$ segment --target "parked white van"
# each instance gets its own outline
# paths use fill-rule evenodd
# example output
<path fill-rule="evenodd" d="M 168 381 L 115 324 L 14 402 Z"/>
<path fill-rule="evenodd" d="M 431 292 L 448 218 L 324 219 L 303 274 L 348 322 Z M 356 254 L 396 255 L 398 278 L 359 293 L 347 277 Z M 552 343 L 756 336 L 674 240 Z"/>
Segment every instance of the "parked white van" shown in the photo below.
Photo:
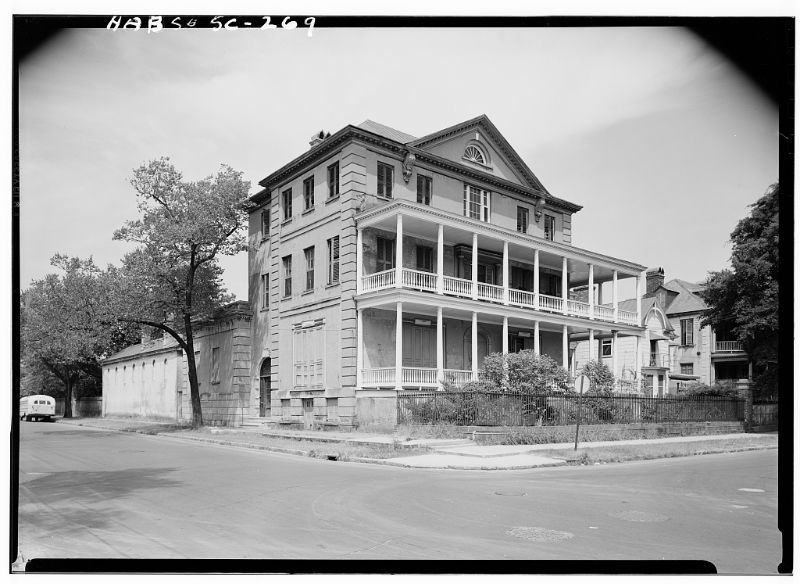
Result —
<path fill-rule="evenodd" d="M 34 395 L 24 397 L 20 399 L 20 420 L 43 420 L 52 421 L 53 416 L 55 416 L 55 399 L 49 396 L 43 395 Z"/>

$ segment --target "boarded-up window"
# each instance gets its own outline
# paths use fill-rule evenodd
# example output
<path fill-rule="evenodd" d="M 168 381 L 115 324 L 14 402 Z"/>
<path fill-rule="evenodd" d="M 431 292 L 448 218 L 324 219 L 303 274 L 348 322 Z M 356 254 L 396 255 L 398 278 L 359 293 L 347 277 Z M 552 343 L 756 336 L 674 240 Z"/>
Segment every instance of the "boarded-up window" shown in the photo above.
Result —
<path fill-rule="evenodd" d="M 324 388 L 324 365 L 325 343 L 324 328 L 322 323 L 317 323 L 310 326 L 299 326 L 294 329 L 293 342 L 294 388 Z"/>

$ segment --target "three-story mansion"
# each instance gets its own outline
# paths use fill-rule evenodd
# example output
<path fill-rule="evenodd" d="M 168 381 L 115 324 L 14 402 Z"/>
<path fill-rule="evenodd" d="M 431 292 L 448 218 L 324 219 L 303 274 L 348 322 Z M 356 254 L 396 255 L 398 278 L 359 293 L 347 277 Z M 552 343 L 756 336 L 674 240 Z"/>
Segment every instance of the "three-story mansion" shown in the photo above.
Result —
<path fill-rule="evenodd" d="M 250 412 L 273 422 L 303 426 L 394 424 L 397 392 L 440 388 L 444 382 L 458 385 L 475 378 L 486 354 L 532 349 L 569 366 L 570 338 L 634 336 L 638 371 L 645 352 L 640 315 L 644 266 L 571 245 L 571 217 L 582 207 L 551 195 L 487 117 L 480 116 L 419 139 L 371 121 L 314 137 L 309 150 L 260 181 L 263 190 L 251 197 L 249 277 L 250 304 L 253 309 Z M 619 305 L 618 282 L 625 280 L 637 299 L 635 310 L 623 310 Z M 573 287 L 587 287 L 591 292 L 583 302 L 570 292 Z"/>

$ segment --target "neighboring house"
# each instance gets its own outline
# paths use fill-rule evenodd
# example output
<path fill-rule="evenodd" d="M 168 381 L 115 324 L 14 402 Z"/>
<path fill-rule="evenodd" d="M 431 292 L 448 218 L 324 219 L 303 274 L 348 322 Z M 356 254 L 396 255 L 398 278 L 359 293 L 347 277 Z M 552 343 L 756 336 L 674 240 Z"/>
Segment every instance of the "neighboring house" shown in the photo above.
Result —
<path fill-rule="evenodd" d="M 709 385 L 722 380 L 739 380 L 748 378 L 748 361 L 740 343 L 732 339 L 730 334 L 714 332 L 709 326 L 700 326 L 702 315 L 707 306 L 699 295 L 703 286 L 675 279 L 665 283 L 663 268 L 656 268 L 646 273 L 646 290 L 642 300 L 642 325 L 644 329 L 643 341 L 639 345 L 641 369 L 631 365 L 636 362 L 636 338 L 622 338 L 614 355 L 608 335 L 601 335 L 594 340 L 596 344 L 595 353 L 622 380 L 621 389 L 631 388 L 631 381 L 639 380 L 638 387 L 647 394 L 660 396 L 678 393 L 681 386 L 693 382 L 701 382 Z M 575 345 L 575 357 L 573 361 L 573 375 L 589 360 L 586 335 L 582 335 Z M 619 302 L 620 309 L 631 310 L 636 303 L 636 298 Z"/>
<path fill-rule="evenodd" d="M 102 361 L 103 389 L 102 415 L 134 415 L 191 421 L 192 414 L 187 361 L 176 341 L 169 334 L 128 347 Z M 241 301 L 226 306 L 211 319 L 197 322 L 194 332 L 194 346 L 202 410 L 204 421 L 210 424 L 238 425 L 247 417 L 250 398 L 250 357 L 251 313 L 248 303 Z"/>
<path fill-rule="evenodd" d="M 260 181 L 263 190 L 251 197 L 250 223 L 249 294 L 253 312 L 250 414 L 265 420 L 301 426 L 394 424 L 397 392 L 441 387 L 444 382 L 459 385 L 475 378 L 486 354 L 530 349 L 549 355 L 568 368 L 570 342 L 583 336 L 607 340 L 613 356 L 623 343 L 643 344 L 643 265 L 572 246 L 572 215 L 582 207 L 550 194 L 486 116 L 480 116 L 419 139 L 371 121 L 313 137 L 310 149 Z M 593 295 L 583 303 L 569 290 L 583 286 L 593 290 L 604 285 L 612 301 L 603 303 Z M 638 298 L 626 305 L 617 302 L 618 281 L 634 279 Z M 640 371 L 643 349 L 624 359 L 624 366 Z"/>

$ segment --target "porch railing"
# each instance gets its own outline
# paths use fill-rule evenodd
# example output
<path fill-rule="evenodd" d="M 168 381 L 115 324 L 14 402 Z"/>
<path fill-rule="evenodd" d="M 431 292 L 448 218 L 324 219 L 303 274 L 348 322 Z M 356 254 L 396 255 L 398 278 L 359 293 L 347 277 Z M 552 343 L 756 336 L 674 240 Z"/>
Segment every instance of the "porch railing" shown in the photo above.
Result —
<path fill-rule="evenodd" d="M 395 381 L 395 367 L 384 367 L 382 368 L 362 369 L 362 385 L 369 386 L 394 385 Z"/>
<path fill-rule="evenodd" d="M 402 367 L 402 376 L 403 384 L 416 385 L 431 385 L 435 386 L 437 383 L 437 368 L 420 368 Z"/>
<path fill-rule="evenodd" d="M 739 341 L 715 341 L 715 351 L 720 352 L 737 352 L 742 351 L 742 343 Z"/>
<path fill-rule="evenodd" d="M 651 353 L 650 355 L 649 366 L 654 367 L 669 367 L 669 356 L 657 353 Z"/>
<path fill-rule="evenodd" d="M 559 312 L 563 312 L 563 302 L 562 298 L 541 294 L 539 296 L 539 309 L 544 310 Z"/>
<path fill-rule="evenodd" d="M 589 309 L 590 307 L 588 303 L 586 303 L 574 300 L 567 300 L 567 313 L 588 318 L 590 314 Z"/>
<path fill-rule="evenodd" d="M 535 295 L 534 293 L 526 291 L 514 289 L 509 289 L 509 303 L 520 306 L 536 308 Z"/>
<path fill-rule="evenodd" d="M 407 268 L 403 268 L 402 273 L 402 283 L 404 287 L 406 287 L 436 292 L 437 274 Z"/>
<path fill-rule="evenodd" d="M 367 292 L 379 290 L 386 288 L 393 287 L 395 283 L 395 269 L 390 269 L 370 274 L 362 277 L 362 291 Z"/>
<path fill-rule="evenodd" d="M 444 377 L 444 382 L 454 385 L 460 386 L 472 380 L 472 374 L 471 370 L 445 369 L 443 370 Z"/>
<path fill-rule="evenodd" d="M 503 287 L 495 285 L 478 282 L 478 299 L 487 300 L 493 302 L 503 302 Z"/>
<path fill-rule="evenodd" d="M 639 324 L 638 313 L 619 309 L 618 312 L 618 320 L 623 323 L 635 325 Z"/>
<path fill-rule="evenodd" d="M 613 308 L 609 307 L 596 305 L 594 308 L 594 314 L 595 318 L 607 321 L 614 321 L 614 312 Z"/>
<path fill-rule="evenodd" d="M 472 293 L 472 283 L 470 280 L 466 280 L 449 276 L 443 276 L 443 289 L 444 293 L 458 296 L 471 297 Z"/>

